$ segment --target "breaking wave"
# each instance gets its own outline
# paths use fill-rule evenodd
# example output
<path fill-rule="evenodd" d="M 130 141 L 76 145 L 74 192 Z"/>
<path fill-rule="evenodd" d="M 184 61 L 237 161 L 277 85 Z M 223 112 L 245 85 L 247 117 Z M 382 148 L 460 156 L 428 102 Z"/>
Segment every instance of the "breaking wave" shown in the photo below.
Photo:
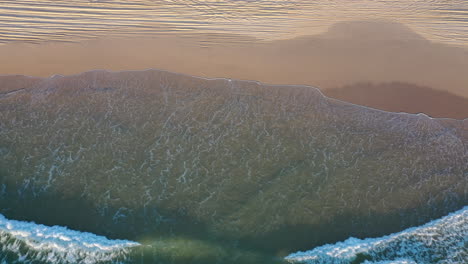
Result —
<path fill-rule="evenodd" d="M 82 263 L 87 264 L 113 262 L 117 260 L 123 260 L 131 247 L 139 245 L 138 243 L 125 240 L 112 240 L 91 233 L 75 231 L 59 226 L 46 226 L 29 222 L 10 220 L 0 214 L 0 263 Z"/>
<path fill-rule="evenodd" d="M 293 253 L 285 258 L 291 263 L 305 263 L 309 264 L 334 263 L 338 264 L 353 263 L 393 264 L 434 263 L 466 263 L 468 259 L 468 205 L 460 210 L 440 219 L 430 222 L 422 226 L 407 229 L 401 232 L 378 238 L 357 239 L 352 237 L 343 242 L 321 246 L 309 251 Z"/>

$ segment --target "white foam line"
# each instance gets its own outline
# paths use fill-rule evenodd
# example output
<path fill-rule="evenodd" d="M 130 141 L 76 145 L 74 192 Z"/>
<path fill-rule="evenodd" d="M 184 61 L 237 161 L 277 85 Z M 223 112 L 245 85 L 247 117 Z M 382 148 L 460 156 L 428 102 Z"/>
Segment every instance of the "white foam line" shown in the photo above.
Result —
<path fill-rule="evenodd" d="M 405 263 L 412 264 L 420 261 L 418 254 L 421 248 L 427 249 L 447 257 L 444 263 L 458 263 L 458 258 L 468 258 L 468 255 L 463 255 L 463 247 L 468 241 L 468 205 L 460 210 L 442 218 L 430 222 L 422 226 L 410 228 L 400 232 L 378 238 L 357 239 L 352 237 L 342 242 L 324 245 L 309 251 L 290 254 L 285 259 L 292 263 L 349 263 L 355 259 L 358 254 L 366 254 L 378 258 L 378 252 L 385 250 L 399 257 L 392 260 L 379 260 L 379 262 L 363 262 L 366 263 L 378 263 L 382 264 L 397 263 Z"/>
<path fill-rule="evenodd" d="M 194 78 L 202 80 L 211 81 L 223 81 L 230 82 L 234 81 L 247 82 L 252 82 L 261 85 L 265 85 L 271 87 L 298 88 L 312 89 L 320 94 L 324 98 L 330 101 L 336 101 L 358 107 L 365 110 L 369 110 L 392 114 L 412 116 L 423 116 L 430 119 L 439 120 L 448 120 L 463 121 L 468 120 L 468 118 L 463 119 L 443 118 L 434 118 L 422 113 L 417 114 L 402 112 L 391 112 L 366 106 L 354 104 L 325 96 L 319 88 L 313 86 L 305 85 L 283 84 L 271 84 L 263 82 L 252 80 L 244 80 L 227 78 L 219 77 L 211 78 L 198 76 L 182 73 L 176 72 L 172 72 L 167 70 L 154 68 L 149 68 L 141 70 L 121 70 L 115 71 L 103 69 L 97 69 L 86 71 L 80 73 L 65 75 L 56 74 L 48 77 L 41 77 L 26 75 L 22 75 L 0 74 L 0 77 L 17 76 L 23 76 L 29 78 L 38 78 L 44 80 L 42 81 L 62 78 L 71 77 L 75 77 L 86 74 L 93 73 L 97 73 L 102 72 L 114 74 L 125 73 L 138 73 L 152 71 L 163 72 L 177 75 L 181 76 Z"/>
<path fill-rule="evenodd" d="M 0 214 L 0 250 L 16 253 L 20 258 L 24 253 L 19 245 L 21 243 L 26 245 L 26 250 L 37 254 L 29 254 L 30 256 L 35 255 L 35 259 L 39 258 L 48 262 L 73 263 L 77 262 L 90 264 L 105 261 L 109 261 L 117 257 L 122 257 L 130 248 L 141 244 L 126 240 L 110 240 L 103 236 L 99 236 L 91 233 L 75 231 L 61 226 L 47 226 L 30 222 L 10 220 Z"/>

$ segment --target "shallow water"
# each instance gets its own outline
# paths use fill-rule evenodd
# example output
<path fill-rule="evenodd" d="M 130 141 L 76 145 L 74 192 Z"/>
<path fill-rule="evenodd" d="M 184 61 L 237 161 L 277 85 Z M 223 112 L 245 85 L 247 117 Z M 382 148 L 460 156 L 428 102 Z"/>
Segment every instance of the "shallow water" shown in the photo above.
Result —
<path fill-rule="evenodd" d="M 468 1 L 379 0 L 261 1 L 249 0 L 138 0 L 0 1 L 0 73 L 53 77 L 0 76 L 0 214 L 0 263 L 72 263 L 79 259 L 91 263 L 285 263 L 284 256 L 300 250 L 318 249 L 293 255 L 287 261 L 308 261 L 316 255 L 326 263 L 329 251 L 350 253 L 343 260 L 338 253 L 335 263 L 355 263 L 355 256 L 365 253 L 363 261 L 387 261 L 386 253 L 404 252 L 392 255 L 392 260 L 409 263 L 411 250 L 421 254 L 443 252 L 442 260 L 467 260 L 468 256 L 445 256 L 466 249 L 466 237 L 453 236 L 467 233 L 467 209 L 416 230 L 424 234 L 416 234 L 410 229 L 382 239 L 351 239 L 342 243 L 326 245 L 351 237 L 378 237 L 436 219 L 467 204 L 467 120 L 434 119 L 427 116 L 380 111 L 327 98 L 316 88 L 278 84 L 298 84 L 329 88 L 361 82 L 401 82 L 429 86 L 417 90 L 427 94 L 431 87 L 468 97 L 468 50 L 457 46 L 468 47 Z M 218 79 L 206 79 L 158 70 L 124 71 L 155 68 L 205 77 L 223 77 Z M 124 72 L 88 71 L 97 67 Z M 431 235 L 434 230 L 442 234 L 443 241 Z M 46 226 L 11 220 L 34 221 Z M 444 103 L 462 102 L 456 98 Z M 454 113 L 466 117 L 455 108 Z"/>
<path fill-rule="evenodd" d="M 59 225 L 112 238 L 136 241 L 146 246 L 136 250 L 134 258 L 144 258 L 144 263 L 281 263 L 281 256 L 354 237 L 377 237 L 424 223 L 464 207 L 468 199 L 466 191 L 467 181 L 466 120 L 433 119 L 423 115 L 384 112 L 327 98 L 317 89 L 304 86 L 279 86 L 227 79 L 206 79 L 156 70 L 119 72 L 94 71 L 74 76 L 57 76 L 41 79 L 14 76 L 2 89 L 0 105 L 0 212 L 8 219 L 32 221 L 46 225 Z"/>
<path fill-rule="evenodd" d="M 220 1 L 216 0 L 197 1 L 193 0 L 163 0 L 159 1 L 141 0 L 131 1 L 109 0 L 94 1 L 76 0 L 59 1 L 45 0 L 38 1 L 24 0 L 13 1 L 0 0 L 0 44 L 15 41 L 38 43 L 46 41 L 57 41 L 74 42 L 86 39 L 107 36 L 117 37 L 154 36 L 169 34 L 189 35 L 195 33 L 224 34 L 225 37 L 232 34 L 248 35 L 263 40 L 281 39 L 324 32 L 330 25 L 344 20 L 379 19 L 387 19 L 404 23 L 427 38 L 457 45 L 468 45 L 468 2 L 461 0 L 444 1 L 440 0 L 398 0 L 394 1 L 382 0 L 377 1 L 365 0 L 352 1 L 344 0 L 321 1 L 298 0 L 267 0 L 263 1 L 237 0 Z M 222 36 L 208 39 L 207 41 L 216 43 Z"/>
<path fill-rule="evenodd" d="M 73 231 L 59 226 L 50 227 L 32 223 L 9 220 L 0 215 L 0 261 L 7 261 L 11 263 L 26 263 L 30 262 L 53 263 L 89 263 L 140 263 L 151 258 L 153 263 L 159 263 L 162 259 L 172 262 L 177 263 L 189 260 L 194 263 L 194 258 L 190 259 L 190 254 L 195 255 L 201 260 L 207 261 L 210 257 L 213 263 L 236 263 L 235 257 L 242 254 L 237 263 L 264 263 L 280 263 L 279 259 L 263 257 L 249 252 L 238 250 L 228 251 L 220 245 L 183 238 L 159 239 L 147 240 L 144 245 L 128 241 L 111 240 L 89 233 Z M 395 234 L 378 238 L 359 239 L 351 238 L 333 245 L 325 245 L 306 252 L 297 252 L 284 258 L 290 263 L 326 264 L 341 263 L 381 263 L 406 264 L 429 263 L 461 263 L 468 258 L 468 251 L 462 247 L 468 243 L 468 206 L 463 209 L 419 227 L 411 228 Z M 259 262 L 252 261 L 255 257 Z"/>
<path fill-rule="evenodd" d="M 468 206 L 460 210 L 440 219 L 435 220 L 422 226 L 408 229 L 391 235 L 378 238 L 368 238 L 363 240 L 354 238 L 350 238 L 345 241 L 334 244 L 325 245 L 306 252 L 298 252 L 285 257 L 289 262 L 294 263 L 321 264 L 356 263 L 358 259 L 367 263 L 388 263 L 399 264 L 436 263 L 463 263 L 468 260 L 468 250 L 466 247 L 468 244 Z"/>
<path fill-rule="evenodd" d="M 113 261 L 122 258 L 130 251 L 129 248 L 140 245 L 134 242 L 121 240 L 108 240 L 107 238 L 89 233 L 70 230 L 64 227 L 58 226 L 46 226 L 30 222 L 25 222 L 6 219 L 4 216 L 0 214 L 0 259 L 1 263 L 13 263 L 17 262 L 22 263 L 34 262 L 57 263 L 93 263 Z"/>

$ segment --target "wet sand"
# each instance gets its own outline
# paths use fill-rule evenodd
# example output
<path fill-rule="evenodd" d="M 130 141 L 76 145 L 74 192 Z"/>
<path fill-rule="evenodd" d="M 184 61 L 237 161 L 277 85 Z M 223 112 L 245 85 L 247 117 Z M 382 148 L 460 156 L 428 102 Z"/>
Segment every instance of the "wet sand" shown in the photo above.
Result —
<path fill-rule="evenodd" d="M 405 83 L 394 82 L 390 83 L 381 83 L 377 84 L 369 83 L 358 83 L 337 88 L 323 90 L 324 94 L 327 96 L 351 103 L 370 107 L 392 112 L 423 113 L 432 117 L 462 119 L 468 118 L 468 98 L 461 97 L 444 91 L 438 91 L 428 87 Z"/>
<path fill-rule="evenodd" d="M 122 39 L 103 39 L 74 43 L 50 43 L 37 45 L 13 43 L 0 46 L 0 57 L 9 63 L 0 64 L 0 74 L 21 74 L 37 76 L 49 76 L 55 74 L 74 74 L 93 69 L 124 70 L 137 70 L 153 68 L 207 77 L 222 77 L 260 81 L 273 84 L 305 84 L 325 89 L 363 82 L 403 82 L 432 87 L 437 90 L 447 91 L 460 96 L 468 97 L 468 49 L 432 42 L 424 38 L 402 24 L 383 21 L 356 21 L 336 24 L 324 34 L 267 42 L 241 35 L 197 34 L 183 37 L 167 36 L 148 38 Z M 216 43 L 209 40 L 218 37 Z"/>

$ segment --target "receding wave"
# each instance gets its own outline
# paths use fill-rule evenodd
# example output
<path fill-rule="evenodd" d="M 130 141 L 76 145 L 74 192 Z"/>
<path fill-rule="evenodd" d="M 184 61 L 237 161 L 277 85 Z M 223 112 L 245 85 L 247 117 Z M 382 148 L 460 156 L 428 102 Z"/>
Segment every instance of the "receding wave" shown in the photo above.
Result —
<path fill-rule="evenodd" d="M 405 230 L 401 232 L 379 238 L 370 238 L 364 239 L 350 238 L 343 242 L 321 246 L 310 251 L 294 253 L 285 258 L 290 262 L 295 263 L 319 264 L 321 263 L 339 264 L 352 263 L 377 263 L 382 264 L 386 263 L 401 264 L 405 263 L 409 264 L 414 263 L 465 263 L 468 259 L 468 206 L 445 217 L 428 223 L 420 227 L 412 228 Z"/>
<path fill-rule="evenodd" d="M 46 226 L 29 222 L 10 220 L 0 214 L 0 262 L 5 263 L 84 263 L 88 264 L 97 263 L 103 263 L 112 261 L 125 259 L 125 255 L 129 250 L 129 248 L 139 245 L 138 243 L 125 240 L 112 240 L 91 233 L 75 231 L 59 226 Z"/>

